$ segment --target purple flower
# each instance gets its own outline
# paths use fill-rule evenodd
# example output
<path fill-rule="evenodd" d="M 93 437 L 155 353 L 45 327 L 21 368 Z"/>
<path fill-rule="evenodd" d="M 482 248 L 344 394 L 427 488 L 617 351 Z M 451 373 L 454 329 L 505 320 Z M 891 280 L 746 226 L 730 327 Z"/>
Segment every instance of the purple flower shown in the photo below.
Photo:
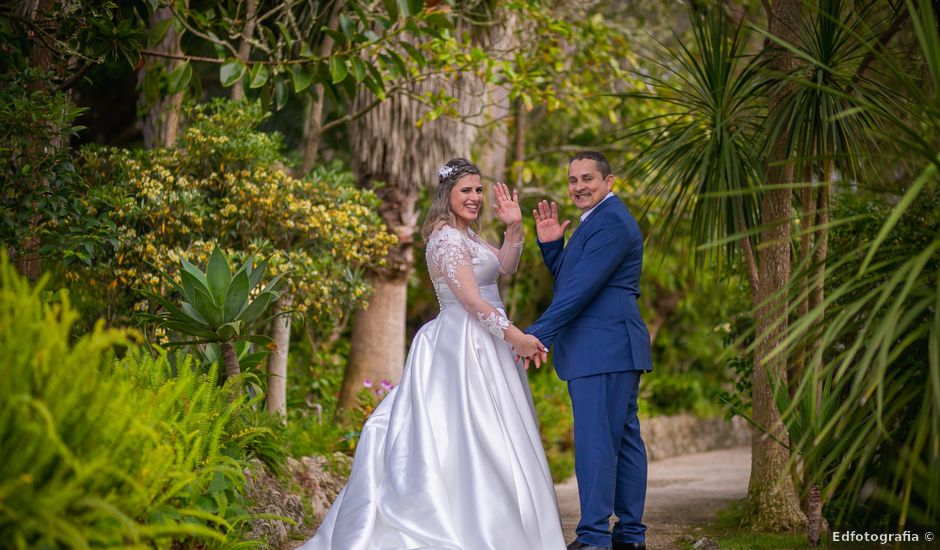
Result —
<path fill-rule="evenodd" d="M 389 380 L 385 379 L 384 378 L 381 382 L 381 387 L 386 391 L 391 391 L 394 387 L 394 386 Z"/>
<path fill-rule="evenodd" d="M 371 388 L 373 385 L 373 381 L 372 383 L 371 379 L 367 379 L 363 382 L 363 386 L 366 388 Z"/>
<path fill-rule="evenodd" d="M 384 394 L 385 392 L 380 388 L 376 388 L 374 391 L 374 393 L 378 396 L 380 396 Z"/>

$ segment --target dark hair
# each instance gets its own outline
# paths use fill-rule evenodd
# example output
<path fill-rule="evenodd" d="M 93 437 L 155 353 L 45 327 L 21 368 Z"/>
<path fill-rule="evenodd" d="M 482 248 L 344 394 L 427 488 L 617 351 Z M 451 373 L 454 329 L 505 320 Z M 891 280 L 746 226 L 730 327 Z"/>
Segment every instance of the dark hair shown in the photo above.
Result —
<path fill-rule="evenodd" d="M 423 238 L 427 239 L 434 230 L 445 224 L 456 227 L 456 219 L 450 207 L 450 194 L 456 182 L 466 175 L 481 175 L 480 169 L 466 158 L 454 158 L 445 163 L 438 171 L 438 183 L 427 218 L 422 229 Z"/>
<path fill-rule="evenodd" d="M 589 159 L 595 161 L 597 167 L 603 178 L 605 178 L 612 173 L 609 162 L 605 155 L 597 151 L 592 151 L 583 151 L 576 154 L 569 160 L 569 166 L 573 161 Z"/>

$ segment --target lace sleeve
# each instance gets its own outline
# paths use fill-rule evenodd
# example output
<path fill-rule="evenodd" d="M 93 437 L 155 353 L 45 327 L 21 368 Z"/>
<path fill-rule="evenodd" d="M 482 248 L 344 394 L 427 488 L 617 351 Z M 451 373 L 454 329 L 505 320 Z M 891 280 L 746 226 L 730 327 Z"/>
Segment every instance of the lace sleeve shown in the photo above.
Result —
<path fill-rule="evenodd" d="M 502 246 L 498 248 L 478 237 L 479 241 L 491 250 L 497 257 L 499 261 L 501 274 L 512 274 L 516 272 L 519 264 L 524 241 L 520 230 L 516 236 L 515 232 L 512 236 L 508 231 L 504 233 L 504 238 Z"/>
<path fill-rule="evenodd" d="M 467 311 L 478 319 L 484 328 L 498 338 L 504 339 L 505 332 L 511 324 L 507 317 L 481 297 L 476 279 L 472 269 L 472 253 L 468 239 L 459 230 L 445 226 L 433 232 L 428 241 L 426 254 L 430 273 L 433 278 L 439 277 L 444 280 L 457 299 Z"/>

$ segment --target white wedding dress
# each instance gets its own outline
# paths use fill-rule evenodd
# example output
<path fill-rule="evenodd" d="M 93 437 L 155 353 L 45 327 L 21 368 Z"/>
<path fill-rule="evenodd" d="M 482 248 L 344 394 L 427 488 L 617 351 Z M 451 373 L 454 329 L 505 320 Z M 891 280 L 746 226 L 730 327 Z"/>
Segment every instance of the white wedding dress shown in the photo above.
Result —
<path fill-rule="evenodd" d="M 516 270 L 521 246 L 506 242 L 501 250 L 484 243 L 477 235 L 445 226 L 433 233 L 427 243 L 428 266 L 440 305 L 440 315 L 422 327 L 414 338 L 400 384 L 380 403 L 363 427 L 348 483 L 336 499 L 314 538 L 301 547 L 307 550 L 561 550 L 565 548 L 553 485 L 541 443 L 525 372 L 516 364 L 510 347 L 503 339 L 504 329 L 509 326 L 497 288 L 498 273 Z"/>

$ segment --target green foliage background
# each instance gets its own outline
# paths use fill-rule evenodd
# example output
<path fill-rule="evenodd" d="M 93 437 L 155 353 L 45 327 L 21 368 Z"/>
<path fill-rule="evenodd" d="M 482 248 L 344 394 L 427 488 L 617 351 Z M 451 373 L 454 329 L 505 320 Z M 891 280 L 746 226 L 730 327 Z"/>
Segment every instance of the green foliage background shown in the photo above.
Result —
<path fill-rule="evenodd" d="M 34 25 L 0 6 L 0 244 L 18 261 L 29 250 L 48 274 L 44 283 L 30 287 L 3 266 L 0 302 L 0 448 L 0 538 L 15 546 L 239 546 L 250 519 L 243 472 L 253 457 L 283 476 L 287 455 L 326 454 L 337 472 L 345 475 L 363 421 L 387 390 L 377 379 L 361 390 L 358 408 L 338 413 L 336 400 L 350 352 L 348 319 L 369 298 L 368 268 L 378 266 L 396 240 L 384 230 L 376 194 L 356 187 L 347 132 L 359 86 L 383 98 L 389 90 L 466 70 L 506 90 L 513 120 L 496 121 L 516 142 L 503 178 L 522 191 L 524 213 L 544 198 L 559 202 L 563 219 L 579 216 L 566 197 L 566 159 L 574 149 L 602 149 L 614 163 L 617 191 L 648 235 L 640 300 L 653 340 L 655 372 L 642 383 L 641 416 L 688 413 L 704 417 L 749 410 L 754 325 L 743 268 L 733 251 L 743 223 L 757 220 L 754 183 L 765 175 L 763 142 L 792 122 L 791 150 L 814 175 L 828 162 L 846 183 L 833 186 L 827 289 L 838 289 L 819 328 L 797 323 L 789 337 L 794 346 L 823 341 L 815 359 L 830 382 L 817 408 L 811 374 L 787 419 L 795 452 L 826 488 L 827 517 L 851 524 L 929 523 L 936 518 L 938 489 L 937 260 L 940 203 L 935 188 L 939 66 L 933 7 L 927 0 L 881 3 L 820 2 L 788 50 L 799 54 L 806 72 L 787 76 L 795 91 L 780 120 L 766 118 L 767 73 L 748 53 L 757 44 L 706 5 L 694 4 L 688 21 L 671 17 L 668 2 L 602 3 L 595 14 L 559 2 L 474 3 L 466 14 L 448 1 L 438 11 L 413 0 L 398 2 L 346 2 L 337 28 L 324 30 L 314 2 L 285 5 L 262 25 L 252 58 L 236 59 L 240 3 L 176 3 L 178 19 L 147 28 L 155 3 L 59 2 Z M 271 273 L 286 274 L 297 311 L 289 360 L 287 426 L 258 411 L 258 402 L 219 382 L 216 367 L 185 354 L 168 355 L 125 329 L 140 311 L 155 311 L 140 289 L 166 294 L 155 268 L 167 270 L 184 256 L 202 265 L 217 245 L 237 261 L 273 253 Z M 183 129 L 175 146 L 142 150 L 133 143 L 76 147 L 111 106 L 103 89 L 121 79 L 132 118 L 174 93 L 187 95 Z M 566 388 L 549 367 L 528 374 L 552 474 L 559 482 L 573 472 L 571 414 Z M 525 219 L 527 241 L 518 273 L 500 282 L 510 318 L 521 327 L 533 322 L 551 301 L 552 282 L 539 257 L 531 216 Z M 324 155 L 314 169 L 298 177 L 300 129 L 316 98 L 324 98 Z M 437 309 L 419 243 L 409 287 L 409 338 Z M 473 27 L 499 9 L 521 21 L 520 31 L 539 30 L 511 52 L 489 50 L 485 28 Z M 140 54 L 160 42 L 171 26 L 187 35 L 179 51 L 204 55 L 170 67 Z M 909 293 L 893 293 L 876 305 L 912 329 L 896 336 L 881 316 L 847 315 L 883 288 L 899 288 L 902 273 Z M 413 92 L 412 99 L 428 108 L 421 123 L 458 112 L 444 92 Z M 903 15 L 895 48 L 873 47 L 872 29 Z M 854 386 L 832 371 L 854 349 L 861 349 Z M 872 78 L 854 78 L 860 58 L 874 50 Z M 249 99 L 235 102 L 215 98 L 240 81 Z M 484 219 L 483 235 L 497 243 L 501 229 Z M 144 326 L 150 344 L 176 337 Z M 45 45 L 52 59 L 40 68 L 33 57 Z M 692 86 L 689 75 L 698 72 L 708 83 Z M 318 52 L 329 40 L 335 44 L 326 58 Z M 648 55 L 661 46 L 673 56 Z"/>

